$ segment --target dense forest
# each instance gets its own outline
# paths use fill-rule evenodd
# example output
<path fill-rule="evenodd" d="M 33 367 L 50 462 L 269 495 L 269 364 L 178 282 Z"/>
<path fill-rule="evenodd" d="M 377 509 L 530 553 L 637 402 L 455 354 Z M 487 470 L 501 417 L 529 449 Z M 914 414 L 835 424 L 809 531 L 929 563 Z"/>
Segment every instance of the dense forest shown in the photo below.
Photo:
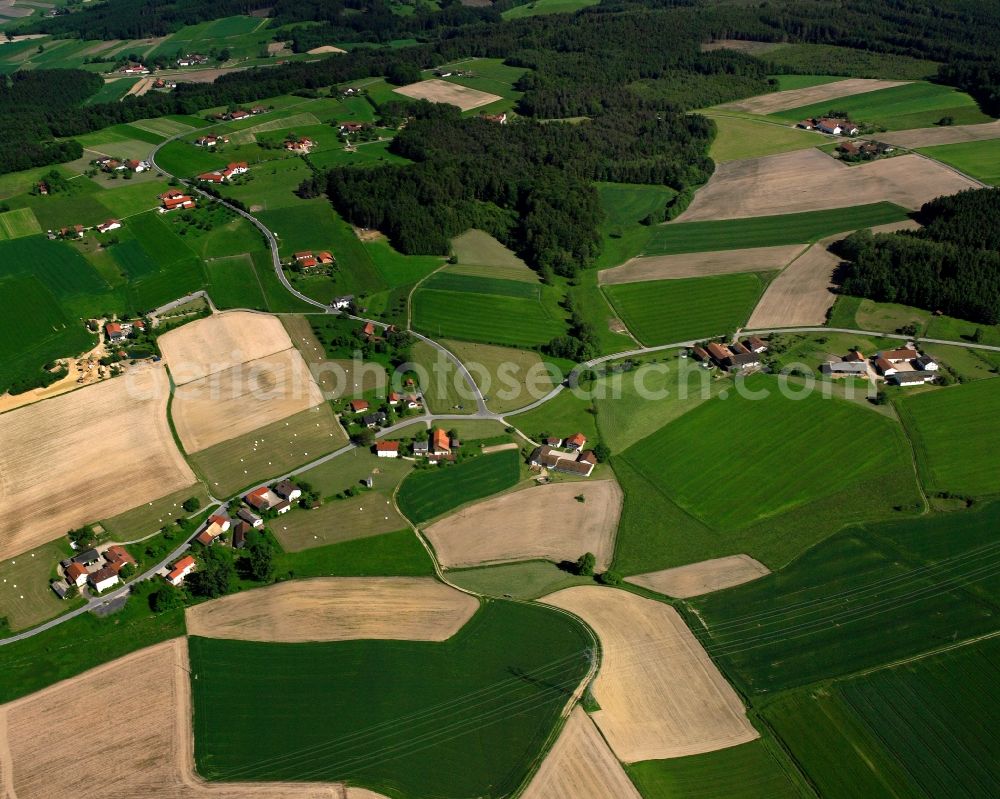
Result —
<path fill-rule="evenodd" d="M 910 305 L 986 324 L 1000 324 L 1000 189 L 968 190 L 953 196 L 939 198 L 923 206 L 917 217 L 927 226 L 919 230 L 874 235 L 869 231 L 859 231 L 842 242 L 838 251 L 847 261 L 842 287 L 845 293 L 881 301 Z"/>

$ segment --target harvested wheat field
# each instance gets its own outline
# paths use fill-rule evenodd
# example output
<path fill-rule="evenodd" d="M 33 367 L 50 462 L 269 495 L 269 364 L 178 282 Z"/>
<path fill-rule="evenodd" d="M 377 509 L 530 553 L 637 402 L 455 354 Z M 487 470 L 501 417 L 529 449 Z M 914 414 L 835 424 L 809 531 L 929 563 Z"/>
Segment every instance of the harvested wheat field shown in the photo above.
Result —
<path fill-rule="evenodd" d="M 324 45 L 307 50 L 308 54 L 314 54 L 312 55 L 321 54 L 344 53 L 347 51 L 338 47 L 330 45 Z"/>
<path fill-rule="evenodd" d="M 500 96 L 473 89 L 443 80 L 431 79 L 393 89 L 394 92 L 416 99 L 424 99 L 429 101 L 454 105 L 465 111 L 486 105 L 502 99 Z"/>
<path fill-rule="evenodd" d="M 292 343 L 280 320 L 273 315 L 243 311 L 231 311 L 216 314 L 187 324 L 160 337 L 158 343 L 169 366 L 175 383 L 181 385 L 245 362 L 252 361 L 290 348 Z"/>
<path fill-rule="evenodd" d="M 778 270 L 788 264 L 805 249 L 805 245 L 789 245 L 679 254 L 675 255 L 638 257 L 631 259 L 620 266 L 601 271 L 598 276 L 600 284 L 617 284 L 656 280 L 707 276 L 743 272 L 758 272 Z"/>
<path fill-rule="evenodd" d="M 0 415 L 0 516 L 4 520 L 0 537 L 0 559 L 12 556 L 64 535 L 69 529 L 120 513 L 194 484 L 197 480 L 174 443 L 167 421 L 168 377 L 162 365 L 150 365 L 112 379 Z"/>
<path fill-rule="evenodd" d="M 606 569 L 613 555 L 614 540 L 622 505 L 622 492 L 614 479 L 535 486 L 472 505 L 426 528 L 425 534 L 434 546 L 439 561 L 445 568 L 541 558 L 556 561 L 579 558 L 579 553 L 587 551 L 594 553 L 599 571 Z M 583 502 L 576 500 L 577 495 L 585 498 Z"/>
<path fill-rule="evenodd" d="M 724 104 L 718 107 L 763 115 L 843 97 L 894 87 L 909 82 L 901 81 L 866 79 L 847 79 L 805 88 L 781 91 L 753 97 L 733 103 Z"/>
<path fill-rule="evenodd" d="M 739 554 L 690 564 L 683 566 L 635 576 L 627 578 L 627 582 L 676 598 L 688 598 L 739 585 L 759 578 L 770 573 L 766 566 L 745 554 Z"/>
<path fill-rule="evenodd" d="M 933 198 L 978 186 L 978 184 L 931 160 L 911 153 L 851 167 L 815 148 L 759 158 L 727 162 L 719 165 L 705 187 L 698 191 L 690 206 L 676 221 L 685 222 L 742 218 L 821 210 L 889 201 L 914 210 Z"/>
<path fill-rule="evenodd" d="M 812 245 L 805 253 L 795 260 L 769 284 L 747 323 L 748 329 L 777 327 L 821 325 L 825 324 L 828 312 L 835 302 L 836 296 L 833 292 L 833 276 L 840 259 L 827 250 L 830 244 L 845 237 L 846 233 L 825 239 Z M 901 222 L 872 227 L 873 232 L 889 232 L 919 227 L 912 219 Z"/>
<path fill-rule="evenodd" d="M 922 128 L 883 133 L 879 133 L 877 137 L 879 141 L 883 141 L 900 147 L 911 148 L 924 147 L 978 141 L 984 141 L 1000 138 L 1000 120 L 978 124 L 945 126 L 930 128 Z"/>
<path fill-rule="evenodd" d="M 2 794 L 10 799 L 46 799 L 67 795 L 79 799 L 124 799 L 138 796 L 153 799 L 188 799 L 192 797 L 282 799 L 383 799 L 377 794 L 336 784 L 300 783 L 205 783 L 193 772 L 192 714 L 186 639 L 181 638 L 143 649 L 0 708 L 0 773 L 4 778 Z"/>
<path fill-rule="evenodd" d="M 214 638 L 277 642 L 332 641 L 360 639 L 444 641 L 455 634 L 474 614 L 479 606 L 477 599 L 429 578 L 336 578 L 330 577 L 281 583 L 270 587 L 233 595 L 191 607 L 185 612 L 188 634 Z"/>
<path fill-rule="evenodd" d="M 592 715 L 619 760 L 627 763 L 704 753 L 757 739 L 758 733 L 749 723 L 740 700 L 677 613 L 672 607 L 621 590 L 590 586 L 576 586 L 552 594 L 540 600 L 576 614 L 592 627 L 602 642 L 602 664 L 591 690 L 601 709 Z"/>
<path fill-rule="evenodd" d="M 293 348 L 224 370 L 177 387 L 171 409 L 174 425 L 186 452 L 193 453 L 244 434 L 322 403 L 323 396 L 298 350 Z"/>
<path fill-rule="evenodd" d="M 584 710 L 578 706 L 572 712 L 558 738 L 523 794 L 521 799 L 641 799 L 640 795 Z"/>

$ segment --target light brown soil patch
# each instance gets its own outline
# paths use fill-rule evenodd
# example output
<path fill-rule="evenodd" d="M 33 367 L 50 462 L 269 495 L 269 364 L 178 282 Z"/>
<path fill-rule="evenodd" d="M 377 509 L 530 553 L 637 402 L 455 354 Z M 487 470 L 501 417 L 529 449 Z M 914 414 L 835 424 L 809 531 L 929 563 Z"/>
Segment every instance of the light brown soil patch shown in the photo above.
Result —
<path fill-rule="evenodd" d="M 966 142 L 990 140 L 1000 138 L 1000 121 L 970 125 L 960 125 L 897 131 L 877 134 L 878 140 L 908 148 L 925 147 Z"/>
<path fill-rule="evenodd" d="M 516 442 L 507 442 L 509 443 L 500 444 L 484 447 L 481 449 L 482 454 L 492 454 L 498 452 L 520 448 Z"/>
<path fill-rule="evenodd" d="M 578 706 L 573 710 L 557 740 L 523 794 L 521 799 L 637 799 L 642 798 L 586 713 Z"/>
<path fill-rule="evenodd" d="M 576 586 L 555 593 L 541 600 L 576 614 L 591 626 L 602 641 L 602 666 L 591 690 L 601 709 L 592 715 L 619 760 L 627 763 L 697 754 L 733 746 L 759 737 L 747 719 L 742 703 L 675 610 L 670 606 L 620 590 L 591 586 Z"/>
<path fill-rule="evenodd" d="M 719 166 L 704 188 L 698 191 L 688 210 L 679 217 L 677 222 L 684 222 L 753 217 L 829 209 L 888 201 L 914 210 L 935 197 L 956 193 L 979 185 L 936 162 L 911 154 L 894 157 L 856 166 L 850 166 L 816 149 L 809 149 L 760 158 L 727 162 Z"/>
<path fill-rule="evenodd" d="M 167 374 L 161 365 L 148 365 L 126 375 L 0 415 L 0 518 L 4 519 L 0 536 L 0 557 L 9 557 L 55 539 L 74 527 L 117 514 L 195 483 L 195 478 L 174 443 L 167 423 L 166 406 L 169 393 Z"/>
<path fill-rule="evenodd" d="M 286 54 L 291 54 L 290 43 L 288 42 L 271 42 L 267 44 L 267 51 L 269 55 L 274 56 Z"/>
<path fill-rule="evenodd" d="M 292 343 L 280 320 L 276 316 L 242 311 L 231 311 L 213 315 L 187 324 L 160 337 L 158 341 L 175 383 L 181 385 L 230 368 L 238 364 L 255 360 L 288 349 Z"/>
<path fill-rule="evenodd" d="M 152 799 L 188 799 L 192 797 L 280 799 L 382 799 L 378 794 L 333 783 L 205 783 L 194 773 L 191 695 L 186 639 L 181 638 L 143 649 L 0 708 L 0 786 L 6 799 L 49 799 L 66 796 L 82 799 L 145 797 Z"/>
<path fill-rule="evenodd" d="M 151 89 L 155 80 L 154 78 L 142 78 L 132 85 L 125 96 L 143 96 Z"/>
<path fill-rule="evenodd" d="M 473 89 L 443 80 L 431 79 L 393 89 L 394 92 L 417 99 L 425 99 L 432 102 L 445 103 L 454 105 L 465 111 L 489 104 L 502 99 L 500 96 Z"/>
<path fill-rule="evenodd" d="M 788 266 L 766 289 L 747 324 L 748 329 L 791 326 L 808 326 L 824 324 L 829 310 L 837 299 L 833 291 L 833 274 L 840 260 L 826 249 L 831 243 L 849 234 L 845 233 L 828 238 L 813 245 L 802 255 Z M 873 232 L 889 232 L 902 229 L 912 229 L 918 226 L 911 220 L 873 227 Z"/>
<path fill-rule="evenodd" d="M 314 48 L 307 51 L 310 54 L 322 54 L 341 53 L 345 53 L 346 50 L 331 45 L 327 45 Z"/>
<path fill-rule="evenodd" d="M 291 348 L 282 352 L 261 358 L 177 387 L 171 409 L 174 424 L 186 452 L 193 453 L 252 431 L 320 404 L 324 398 L 298 351 Z"/>
<path fill-rule="evenodd" d="M 291 581 L 206 602 L 186 610 L 188 634 L 215 638 L 275 642 L 333 641 L 361 639 L 443 641 L 455 635 L 474 614 L 480 605 L 475 598 L 429 578 L 330 578 Z"/>
<path fill-rule="evenodd" d="M 730 50 L 752 54 L 758 54 L 768 52 L 782 47 L 783 43 L 746 40 L 730 39 L 724 39 L 701 43 L 701 49 L 704 52 L 709 52 L 717 50 Z"/>
<path fill-rule="evenodd" d="M 907 81 L 899 81 L 864 79 L 846 79 L 812 87 L 782 91 L 753 97 L 738 102 L 725 104 L 719 107 L 757 114 L 766 114 L 848 96 L 889 88 L 907 83 Z"/>
<path fill-rule="evenodd" d="M 428 527 L 425 533 L 434 546 L 439 562 L 447 568 L 539 558 L 557 561 L 578 558 L 582 552 L 594 552 L 599 570 L 604 570 L 610 562 L 622 503 L 621 490 L 613 479 L 534 486 L 473 505 Z M 576 496 L 584 496 L 585 502 L 577 501 Z"/>
<path fill-rule="evenodd" d="M 696 277 L 743 272 L 757 272 L 777 270 L 789 263 L 805 249 L 805 245 L 792 245 L 739 249 L 722 251 L 659 256 L 636 257 L 617 267 L 601 271 L 599 275 L 599 284 L 616 284 L 655 280 Z"/>
<path fill-rule="evenodd" d="M 766 566 L 745 554 L 741 554 L 698 562 L 683 566 L 626 578 L 629 582 L 672 597 L 685 598 L 697 596 L 748 582 L 770 573 Z"/>

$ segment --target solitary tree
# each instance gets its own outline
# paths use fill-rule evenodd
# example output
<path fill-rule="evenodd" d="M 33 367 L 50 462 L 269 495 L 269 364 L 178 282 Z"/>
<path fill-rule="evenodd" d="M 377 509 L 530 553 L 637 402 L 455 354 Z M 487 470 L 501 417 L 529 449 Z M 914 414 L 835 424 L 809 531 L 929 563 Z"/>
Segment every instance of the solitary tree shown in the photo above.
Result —
<path fill-rule="evenodd" d="M 581 576 L 593 576 L 596 563 L 596 559 L 593 553 L 587 552 L 579 558 L 576 565 L 577 569 L 577 574 Z"/>

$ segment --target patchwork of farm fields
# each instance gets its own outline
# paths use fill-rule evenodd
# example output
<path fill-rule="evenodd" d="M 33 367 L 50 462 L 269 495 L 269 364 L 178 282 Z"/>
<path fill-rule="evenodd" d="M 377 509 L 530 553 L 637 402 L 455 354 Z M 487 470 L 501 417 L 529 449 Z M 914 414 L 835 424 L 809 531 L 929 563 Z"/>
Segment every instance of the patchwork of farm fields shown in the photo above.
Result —
<path fill-rule="evenodd" d="M 902 221 L 908 218 L 908 211 L 891 203 L 880 202 L 874 204 L 835 209 L 749 218 L 679 223 L 673 223 L 656 227 L 645 248 L 644 255 L 660 255 L 808 243 L 837 233 Z"/>
<path fill-rule="evenodd" d="M 699 619 L 695 632 L 733 681 L 748 695 L 767 694 L 873 668 L 996 631 L 996 598 L 1000 585 L 1000 549 L 995 534 L 1000 518 L 1000 502 L 977 509 L 849 528 L 822 542 L 780 571 L 727 591 L 689 600 Z"/>
<path fill-rule="evenodd" d="M 397 496 L 398 508 L 415 524 L 421 524 L 469 502 L 487 497 L 513 487 L 520 477 L 520 453 L 516 450 L 508 450 L 492 454 L 479 456 L 452 466 L 443 465 L 430 469 L 412 473 L 400 486 Z"/>
<path fill-rule="evenodd" d="M 575 620 L 542 607 L 495 601 L 487 603 L 454 637 L 441 643 L 368 640 L 287 645 L 191 638 L 190 643 L 193 679 L 195 756 L 199 772 L 209 779 L 344 781 L 397 795 L 455 797 L 509 794 L 521 781 L 543 745 L 567 699 L 588 670 L 589 636 Z"/>
<path fill-rule="evenodd" d="M 613 306 L 632 333 L 646 346 L 680 342 L 711 336 L 735 329 L 745 323 L 765 287 L 766 277 L 751 273 L 736 273 L 728 275 L 608 285 L 603 287 Z"/>

